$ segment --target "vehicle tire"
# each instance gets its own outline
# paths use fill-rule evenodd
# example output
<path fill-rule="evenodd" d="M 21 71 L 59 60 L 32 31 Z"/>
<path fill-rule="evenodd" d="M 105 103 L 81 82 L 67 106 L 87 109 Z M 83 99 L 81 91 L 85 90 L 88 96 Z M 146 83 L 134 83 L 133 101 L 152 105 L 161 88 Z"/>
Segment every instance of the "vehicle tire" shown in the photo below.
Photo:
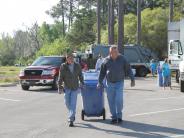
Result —
<path fill-rule="evenodd" d="M 178 70 L 177 69 L 176 74 L 175 78 L 176 76 L 175 80 L 176 78 L 176 83 L 179 83 L 179 78 L 180 74 Z"/>
<path fill-rule="evenodd" d="M 103 110 L 103 114 L 102 112 L 103 116 L 103 120 L 107 119 L 106 118 L 106 113 L 104 108 Z"/>
<path fill-rule="evenodd" d="M 85 113 L 83 109 L 81 112 L 81 119 L 84 120 L 84 117 Z"/>
<path fill-rule="evenodd" d="M 58 76 L 55 76 L 54 81 L 52 87 L 53 90 L 57 90 L 58 88 Z"/>
<path fill-rule="evenodd" d="M 142 77 L 146 77 L 147 73 L 147 69 L 144 67 L 140 67 L 136 73 L 137 73 L 137 76 Z"/>
<path fill-rule="evenodd" d="M 183 92 L 184 92 L 184 81 L 180 81 L 180 91 Z"/>
<path fill-rule="evenodd" d="M 29 90 L 30 86 L 26 85 L 21 85 L 22 89 L 25 90 Z"/>

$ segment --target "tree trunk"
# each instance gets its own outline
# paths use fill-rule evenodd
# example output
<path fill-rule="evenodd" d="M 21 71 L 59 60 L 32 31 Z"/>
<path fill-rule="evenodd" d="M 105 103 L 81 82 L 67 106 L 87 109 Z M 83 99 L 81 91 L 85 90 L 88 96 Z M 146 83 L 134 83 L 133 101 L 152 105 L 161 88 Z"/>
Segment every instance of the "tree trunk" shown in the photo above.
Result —
<path fill-rule="evenodd" d="M 111 0 L 108 0 L 108 44 L 111 44 L 111 36 L 110 32 L 111 34 L 110 29 L 110 23 L 111 19 L 110 21 L 111 13 L 111 9 L 110 11 L 111 5 Z"/>
<path fill-rule="evenodd" d="M 114 0 L 108 0 L 108 41 L 109 45 L 114 44 Z"/>
<path fill-rule="evenodd" d="M 63 36 L 65 36 L 65 23 L 64 18 L 65 20 L 64 14 L 62 15 L 63 27 Z"/>
<path fill-rule="evenodd" d="M 169 22 L 172 22 L 173 20 L 173 13 L 174 5 L 174 1 L 172 0 L 170 0 L 170 7 L 169 18 Z"/>
<path fill-rule="evenodd" d="M 101 0 L 97 0 L 97 44 L 100 44 L 101 42 L 101 36 L 100 38 L 101 34 L 100 31 L 101 33 L 101 24 L 100 17 L 101 13 L 100 15 L 101 4 L 100 6 L 101 2 Z"/>
<path fill-rule="evenodd" d="M 102 19 L 105 20 L 106 19 L 105 15 L 106 17 L 106 11 L 107 13 L 106 7 L 107 3 L 106 5 L 106 0 L 102 0 L 102 5 L 101 3 L 102 7 Z"/>
<path fill-rule="evenodd" d="M 110 27 L 111 31 L 111 43 L 114 44 L 114 0 L 111 0 L 111 29 Z"/>
<path fill-rule="evenodd" d="M 72 17 L 73 19 L 73 0 L 70 0 L 70 4 L 69 2 L 70 6 L 70 8 L 69 19 L 68 30 L 70 30 L 73 20 Z"/>
<path fill-rule="evenodd" d="M 120 53 L 123 54 L 124 52 L 123 48 L 124 44 L 124 0 L 119 0 L 118 3 L 118 48 Z"/>
<path fill-rule="evenodd" d="M 63 32 L 63 36 L 65 36 L 65 23 L 64 19 L 65 21 L 64 13 L 64 9 L 63 0 L 60 0 L 60 1 L 62 8 L 62 19 L 63 27 L 62 25 Z"/>
<path fill-rule="evenodd" d="M 108 19 L 108 0 L 101 0 L 102 12 L 102 16 L 101 25 L 102 23 L 104 28 L 105 27 L 107 23 Z"/>
<path fill-rule="evenodd" d="M 140 45 L 141 43 L 141 0 L 137 0 L 137 45 Z"/>
<path fill-rule="evenodd" d="M 70 17 L 69 16 L 68 23 L 68 33 L 70 31 L 71 21 Z"/>

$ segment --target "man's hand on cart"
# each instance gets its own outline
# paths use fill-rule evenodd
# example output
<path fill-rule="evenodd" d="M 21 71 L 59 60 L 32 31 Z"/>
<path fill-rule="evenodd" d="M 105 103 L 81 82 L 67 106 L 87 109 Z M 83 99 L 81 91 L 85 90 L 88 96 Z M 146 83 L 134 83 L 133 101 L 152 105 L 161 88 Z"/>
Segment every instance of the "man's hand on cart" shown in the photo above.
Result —
<path fill-rule="evenodd" d="M 58 91 L 59 95 L 60 94 L 64 93 L 64 87 L 63 86 L 59 86 Z"/>
<path fill-rule="evenodd" d="M 97 89 L 99 89 L 103 87 L 103 84 L 98 83 L 97 85 Z"/>

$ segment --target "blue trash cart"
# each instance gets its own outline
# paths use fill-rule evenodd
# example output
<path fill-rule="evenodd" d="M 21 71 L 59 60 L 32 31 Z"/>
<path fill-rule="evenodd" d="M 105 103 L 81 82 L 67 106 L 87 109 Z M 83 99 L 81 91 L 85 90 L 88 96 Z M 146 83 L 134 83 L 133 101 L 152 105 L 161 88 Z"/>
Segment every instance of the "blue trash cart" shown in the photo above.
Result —
<path fill-rule="evenodd" d="M 91 71 L 87 71 L 89 72 L 83 72 L 85 87 L 81 92 L 83 104 L 83 108 L 81 112 L 81 118 L 83 121 L 85 116 L 90 117 L 98 117 L 103 116 L 103 120 L 107 119 L 106 118 L 105 110 L 104 105 L 104 88 L 101 88 L 97 89 L 98 78 L 99 72 Z"/>

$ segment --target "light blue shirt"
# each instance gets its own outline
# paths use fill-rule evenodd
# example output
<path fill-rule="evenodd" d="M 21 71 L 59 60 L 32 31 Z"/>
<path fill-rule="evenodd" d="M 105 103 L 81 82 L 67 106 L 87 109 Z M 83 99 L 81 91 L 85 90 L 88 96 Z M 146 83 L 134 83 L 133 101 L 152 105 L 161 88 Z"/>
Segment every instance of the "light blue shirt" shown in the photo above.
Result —
<path fill-rule="evenodd" d="M 169 76 L 170 76 L 171 73 L 170 68 L 168 63 L 164 63 L 162 66 L 162 74 L 164 77 Z"/>
<path fill-rule="evenodd" d="M 99 58 L 96 63 L 95 67 L 96 71 L 100 70 L 102 64 L 104 60 L 104 58 Z"/>
<path fill-rule="evenodd" d="M 156 63 L 151 63 L 150 66 L 151 70 L 156 70 Z"/>

